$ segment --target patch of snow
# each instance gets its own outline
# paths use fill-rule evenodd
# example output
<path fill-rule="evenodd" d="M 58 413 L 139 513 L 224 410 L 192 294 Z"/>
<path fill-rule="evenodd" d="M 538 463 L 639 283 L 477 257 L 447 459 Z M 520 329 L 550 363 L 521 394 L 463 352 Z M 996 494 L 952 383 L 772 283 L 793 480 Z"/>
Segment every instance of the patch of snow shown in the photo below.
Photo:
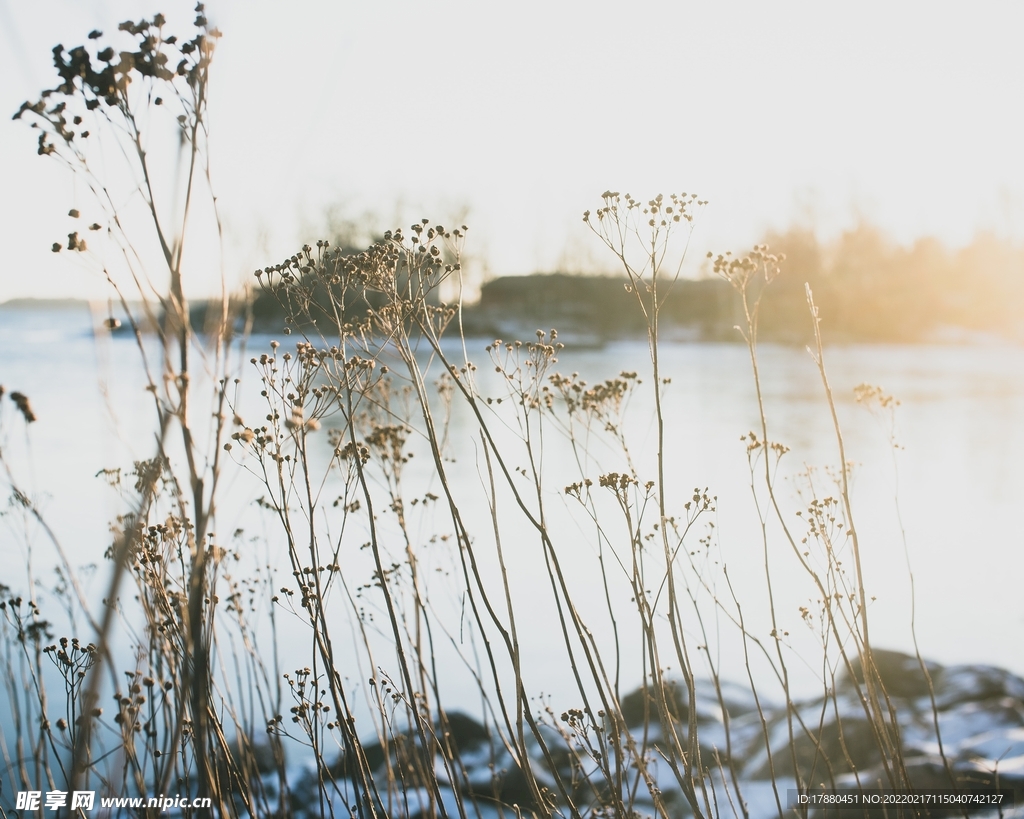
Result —
<path fill-rule="evenodd" d="M 1006 729 L 1008 720 L 1020 725 L 1021 716 L 1005 708 L 993 708 L 985 703 L 969 702 L 959 706 L 955 711 L 940 713 L 939 720 L 943 741 L 949 754 L 951 746 L 957 748 L 967 740 L 980 734 Z"/>
<path fill-rule="evenodd" d="M 961 745 L 961 753 L 966 753 L 992 760 L 1001 760 L 1008 761 L 1008 758 L 1024 758 L 1024 728 L 1014 728 L 993 730 L 970 738 Z"/>

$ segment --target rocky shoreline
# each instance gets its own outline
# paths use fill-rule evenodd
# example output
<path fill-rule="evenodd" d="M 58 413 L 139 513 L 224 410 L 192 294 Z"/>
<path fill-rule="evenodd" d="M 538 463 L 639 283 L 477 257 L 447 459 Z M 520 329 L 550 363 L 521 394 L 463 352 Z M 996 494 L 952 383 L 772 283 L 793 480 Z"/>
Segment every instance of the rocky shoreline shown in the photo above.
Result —
<path fill-rule="evenodd" d="M 698 689 L 696 716 L 703 766 L 710 771 L 706 780 L 721 816 L 776 817 L 780 803 L 786 815 L 799 815 L 787 807 L 787 791 L 797 788 L 796 772 L 809 788 L 885 789 L 886 780 L 870 726 L 848 673 L 836 674 L 835 695 L 794 704 L 791 713 L 783 706 L 762 704 L 761 713 L 747 688 L 723 684 L 720 697 L 711 685 Z M 932 690 L 916 658 L 896 652 L 876 651 L 876 662 L 900 726 L 903 759 L 914 790 L 1013 789 L 1017 807 L 1003 809 L 1001 816 L 1024 817 L 1024 679 L 996 666 L 926 664 Z M 486 726 L 466 714 L 449 712 L 443 737 L 453 750 L 451 760 L 438 760 L 435 769 L 450 816 L 458 816 L 455 794 L 460 794 L 470 816 L 492 817 L 527 815 L 536 811 L 522 771 Z M 653 715 L 645 727 L 644 691 L 635 691 L 622 699 L 622 712 L 633 737 L 647 736 L 651 769 L 663 799 L 677 816 L 690 815 L 689 807 L 665 759 L 658 759 L 660 729 Z M 292 772 L 290 802 L 296 816 L 320 816 L 317 775 L 311 767 Z M 536 751 L 529 762 L 539 782 L 554 785 L 552 762 L 565 781 L 580 781 L 570 753 L 555 754 L 548 760 Z M 389 815 L 420 816 L 430 799 L 423 782 L 404 781 L 399 805 L 386 806 Z M 355 797 L 343 758 L 331 769 L 335 779 L 335 815 L 347 815 Z M 387 794 L 388 770 L 399 752 L 392 748 L 390 761 L 379 744 L 365 746 L 381 794 Z M 670 700 L 683 732 L 690 721 L 682 686 L 672 690 Z M 654 815 L 654 803 L 641 797 L 642 783 L 634 806 L 640 815 Z M 599 797 L 581 782 L 577 795 L 581 804 L 591 804 Z M 548 726 L 552 747 L 566 747 L 565 735 Z M 966 815 L 1000 815 L 998 811 L 968 809 Z M 960 811 L 926 811 L 919 815 L 965 815 Z M 789 715 L 793 718 L 795 740 L 790 743 Z M 394 745 L 416 742 L 408 735 Z"/>

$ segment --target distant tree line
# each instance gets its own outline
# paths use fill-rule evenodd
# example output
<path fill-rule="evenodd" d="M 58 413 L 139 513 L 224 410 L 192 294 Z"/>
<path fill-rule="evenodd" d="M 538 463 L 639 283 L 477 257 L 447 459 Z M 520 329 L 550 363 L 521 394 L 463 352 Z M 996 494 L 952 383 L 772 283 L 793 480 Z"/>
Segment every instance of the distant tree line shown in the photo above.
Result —
<path fill-rule="evenodd" d="M 820 243 L 810 231 L 794 230 L 765 237 L 774 251 L 787 254 L 782 275 L 766 293 L 761 326 L 767 334 L 803 340 L 807 327 L 804 282 L 810 283 L 828 331 L 835 338 L 881 341 L 914 341 L 930 339 L 958 331 L 987 333 L 1007 338 L 1024 339 L 1024 247 L 990 234 L 979 234 L 970 245 L 953 251 L 934 238 L 922 238 L 909 247 L 898 246 L 873 226 L 861 226 L 828 243 Z"/>
<path fill-rule="evenodd" d="M 804 283 L 811 285 L 827 337 L 835 341 L 906 342 L 961 338 L 975 332 L 1024 341 L 1024 248 L 989 234 L 981 234 L 967 247 L 951 251 L 935 238 L 923 238 L 909 247 L 898 246 L 875 227 L 863 226 L 823 243 L 810 231 L 797 229 L 764 237 L 773 252 L 786 254 L 782 275 L 763 291 L 759 320 L 761 338 L 804 344 L 812 337 Z M 483 334 L 500 333 L 516 323 L 551 326 L 608 338 L 633 335 L 644 329 L 626 279 L 556 273 L 501 277 L 483 285 L 479 306 L 467 313 L 468 329 Z M 741 321 L 737 297 L 727 282 L 710 278 L 679 280 L 666 290 L 660 319 L 664 328 L 681 327 L 704 339 L 736 338 L 734 326 Z"/>
<path fill-rule="evenodd" d="M 981 234 L 968 246 L 951 250 L 936 238 L 922 238 L 909 247 L 896 244 L 877 228 L 866 224 L 823 243 L 810 230 L 796 229 L 768 234 L 764 239 L 774 253 L 786 254 L 781 275 L 763 291 L 758 328 L 762 339 L 804 344 L 812 338 L 804 284 L 811 285 L 827 337 L 834 341 L 907 342 L 962 339 L 976 333 L 1024 341 L 1024 247 L 991 234 Z M 504 276 L 483 284 L 479 303 L 463 309 L 466 332 L 483 336 L 552 327 L 605 340 L 642 334 L 646 325 L 624 277 L 556 273 Z M 664 299 L 660 318 L 665 331 L 684 330 L 689 337 L 711 340 L 737 339 L 735 326 L 743 322 L 738 299 L 732 287 L 709 273 L 706 277 L 659 284 Z M 276 331 L 291 318 L 271 293 L 257 289 L 252 311 L 257 330 Z M 205 305 L 195 305 L 197 325 L 201 327 Z M 341 244 L 342 253 L 354 256 L 360 249 Z M 312 292 L 313 301 L 321 301 L 325 294 Z"/>

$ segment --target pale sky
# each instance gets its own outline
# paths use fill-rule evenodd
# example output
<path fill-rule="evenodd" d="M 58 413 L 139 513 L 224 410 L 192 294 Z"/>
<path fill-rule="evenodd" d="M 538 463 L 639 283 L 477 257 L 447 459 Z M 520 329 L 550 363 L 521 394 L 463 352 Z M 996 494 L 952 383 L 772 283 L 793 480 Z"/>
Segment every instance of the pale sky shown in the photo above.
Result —
<path fill-rule="evenodd" d="M 325 210 L 334 205 L 350 216 L 377 213 L 382 227 L 403 226 L 424 215 L 436 222 L 458 218 L 470 225 L 468 251 L 493 275 L 610 265 L 579 219 L 607 187 L 646 198 L 658 192 L 696 192 L 711 202 L 696 231 L 696 249 L 743 249 L 768 229 L 810 224 L 825 238 L 864 219 L 904 242 L 931 233 L 956 246 L 983 229 L 1024 240 L 1024 4 L 913 2 L 515 2 L 290 2 L 209 0 L 208 16 L 224 33 L 214 67 L 212 108 L 214 179 L 225 222 L 227 267 L 233 279 L 281 259 L 317 236 Z M 54 44 L 79 45 L 93 27 L 113 32 L 118 21 L 165 12 L 173 29 L 188 33 L 192 3 L 100 0 L 0 0 L 0 176 L 2 183 L 0 301 L 21 296 L 106 296 L 98 281 L 67 255 L 48 252 L 67 232 L 65 213 L 83 194 L 55 163 L 36 156 L 34 136 L 25 125 L 8 120 L 22 101 L 55 84 L 50 51 Z M 193 273 L 195 292 L 215 289 L 209 273 Z"/>

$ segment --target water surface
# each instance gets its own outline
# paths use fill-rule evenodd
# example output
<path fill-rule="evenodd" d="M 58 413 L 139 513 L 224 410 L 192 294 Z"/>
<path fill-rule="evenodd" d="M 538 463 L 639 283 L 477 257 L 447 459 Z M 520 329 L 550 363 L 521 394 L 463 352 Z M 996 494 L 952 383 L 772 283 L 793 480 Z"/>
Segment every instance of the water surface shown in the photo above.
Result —
<path fill-rule="evenodd" d="M 1024 674 L 1024 594 L 1024 537 L 1018 520 L 1024 495 L 1024 350 L 1010 346 L 904 346 L 854 345 L 828 347 L 826 362 L 853 471 L 854 514 L 861 539 L 874 645 L 905 650 L 912 648 L 909 563 L 916 582 L 916 630 L 922 653 L 941 662 L 991 662 Z M 26 432 L 7 401 L 2 445 L 20 483 L 34 494 L 74 565 L 101 564 L 111 522 L 123 507 L 97 472 L 153 455 L 153 417 L 133 337 L 92 333 L 94 318 L 81 309 L 0 309 L 0 384 L 29 395 L 39 419 Z M 709 577 L 722 578 L 712 561 L 726 561 L 753 633 L 767 639 L 769 628 L 763 549 L 742 434 L 761 428 L 747 350 L 739 344 L 669 343 L 662 347 L 662 374 L 672 379 L 666 390 L 666 483 L 670 505 L 678 509 L 696 486 L 718 497 Z M 779 467 L 778 495 L 787 516 L 802 506 L 810 468 L 821 492 L 828 492 L 826 469 L 838 465 L 836 438 L 819 376 L 807 350 L 764 344 L 759 355 L 770 438 L 791 448 Z M 549 672 L 564 658 L 537 537 L 511 507 L 511 497 L 500 493 L 504 543 L 530 681 L 539 692 L 571 698 L 571 680 Z M 596 560 L 596 540 L 584 516 L 565 497 L 564 486 L 580 478 L 573 449 L 552 427 L 544 444 L 545 498 L 557 546 L 585 614 L 605 640 L 608 621 Z M 485 559 L 494 552 L 478 429 L 469 410 L 456 401 L 451 428 L 452 482 Z M 814 590 L 797 568 L 775 523 L 771 523 L 768 550 L 780 625 L 788 630 L 794 666 L 813 657 L 815 636 L 802 623 L 798 607 L 813 602 Z M 36 527 L 8 514 L 0 536 L 3 583 L 22 591 L 28 586 L 26 540 L 31 543 L 34 578 L 48 583 L 56 555 Z M 600 349 L 564 349 L 555 368 L 594 382 L 629 369 L 645 377 L 650 367 L 646 343 L 623 340 Z M 268 553 L 284 567 L 280 546 L 251 503 L 261 489 L 251 474 L 228 463 L 218 530 L 269 533 Z M 641 479 L 654 479 L 656 430 L 648 376 L 629 406 L 626 427 Z M 425 549 L 424 566 L 438 573 L 437 609 L 452 616 L 451 645 L 467 639 L 458 629 L 456 583 L 442 577 L 455 569 L 454 554 L 435 544 Z M 866 382 L 879 385 L 900 400 L 894 426 L 854 401 L 854 386 Z M 482 393 L 498 396 L 503 388 L 484 351 L 485 339 L 467 343 Z M 623 470 L 625 462 L 612 447 L 596 442 L 587 474 Z M 248 419 L 261 414 L 256 378 L 246 363 L 238 408 Z M 715 640 L 717 658 L 730 677 L 742 674 L 736 641 L 726 636 Z M 294 647 L 306 644 L 302 626 L 283 620 L 284 641 Z M 420 521 L 422 539 L 445 530 L 444 521 Z M 449 683 L 450 696 L 465 698 L 473 689 L 465 681 Z M 819 672 L 811 668 L 797 683 L 813 694 Z M 352 558 L 353 582 L 365 582 L 369 566 Z M 623 685 L 639 683 L 640 670 L 626 667 Z M 257 354 L 267 348 L 269 337 L 256 337 L 248 345 Z M 514 428 L 498 434 L 516 453 Z M 102 588 L 101 573 L 87 587 L 95 597 Z M 629 600 L 617 604 L 619 614 L 628 618 Z"/>

